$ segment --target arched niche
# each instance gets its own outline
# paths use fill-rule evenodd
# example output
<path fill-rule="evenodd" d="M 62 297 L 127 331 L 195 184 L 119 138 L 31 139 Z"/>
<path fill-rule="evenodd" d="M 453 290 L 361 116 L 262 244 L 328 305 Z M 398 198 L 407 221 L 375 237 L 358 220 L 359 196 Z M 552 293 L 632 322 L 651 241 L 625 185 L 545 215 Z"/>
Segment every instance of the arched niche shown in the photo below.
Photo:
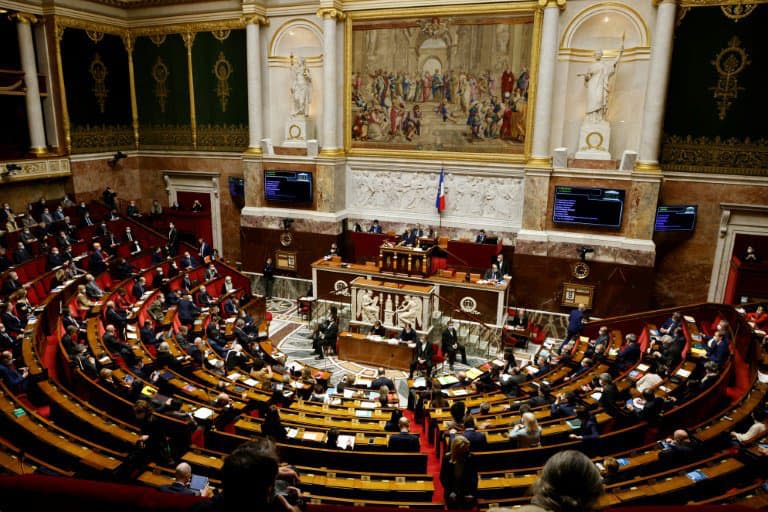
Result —
<path fill-rule="evenodd" d="M 605 2 L 587 7 L 574 16 L 564 31 L 560 43 L 560 55 L 570 55 L 576 57 L 586 57 L 591 58 L 595 50 L 603 50 L 609 56 L 619 48 L 623 38 L 626 58 L 636 54 L 648 57 L 650 46 L 650 34 L 647 23 L 639 13 L 625 4 L 614 2 Z"/>
<path fill-rule="evenodd" d="M 318 66 L 322 61 L 322 29 L 308 19 L 294 19 L 283 24 L 275 33 L 269 45 L 269 61 L 271 65 L 277 64 L 288 65 L 291 55 L 298 57 L 304 57 L 309 66 Z"/>

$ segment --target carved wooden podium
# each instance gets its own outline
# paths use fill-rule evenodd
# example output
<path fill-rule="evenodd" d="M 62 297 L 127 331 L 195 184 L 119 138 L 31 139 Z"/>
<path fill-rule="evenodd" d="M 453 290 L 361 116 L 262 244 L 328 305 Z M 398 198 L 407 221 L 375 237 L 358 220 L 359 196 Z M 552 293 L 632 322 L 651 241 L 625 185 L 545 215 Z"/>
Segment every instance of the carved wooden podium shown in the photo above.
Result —
<path fill-rule="evenodd" d="M 381 273 L 401 274 L 413 276 L 427 277 L 431 274 L 433 246 L 426 248 L 399 246 L 384 243 L 379 250 L 379 268 Z"/>

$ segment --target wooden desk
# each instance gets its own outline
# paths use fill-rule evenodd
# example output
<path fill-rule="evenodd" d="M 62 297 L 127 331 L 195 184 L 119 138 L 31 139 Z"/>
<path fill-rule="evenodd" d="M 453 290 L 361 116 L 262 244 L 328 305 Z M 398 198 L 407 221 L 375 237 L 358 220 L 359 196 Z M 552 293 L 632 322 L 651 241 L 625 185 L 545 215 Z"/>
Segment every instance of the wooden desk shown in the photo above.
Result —
<path fill-rule="evenodd" d="M 413 356 L 413 348 L 406 343 L 391 344 L 386 341 L 374 341 L 361 334 L 342 332 L 338 337 L 337 345 L 338 355 L 340 359 L 393 369 L 408 370 Z"/>
<path fill-rule="evenodd" d="M 414 275 L 425 277 L 431 274 L 431 269 L 432 247 L 424 249 L 417 247 L 412 247 L 388 244 L 382 244 L 379 251 L 379 267 L 382 273 L 390 273 Z"/>

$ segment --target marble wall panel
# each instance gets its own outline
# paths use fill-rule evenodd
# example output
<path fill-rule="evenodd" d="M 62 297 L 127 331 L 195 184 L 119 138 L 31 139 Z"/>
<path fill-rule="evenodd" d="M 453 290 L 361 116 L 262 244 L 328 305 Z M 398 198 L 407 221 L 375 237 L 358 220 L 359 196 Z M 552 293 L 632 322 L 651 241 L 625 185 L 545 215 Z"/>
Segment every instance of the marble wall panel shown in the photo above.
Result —
<path fill-rule="evenodd" d="M 663 307 L 706 301 L 713 264 L 719 263 L 714 261 L 716 247 L 718 239 L 721 214 L 720 203 L 754 204 L 759 205 L 768 204 L 768 184 L 763 180 L 714 180 L 710 182 L 666 179 L 661 188 L 659 204 L 698 204 L 698 215 L 696 229 L 690 234 L 671 234 L 657 235 L 655 239 L 657 246 L 656 279 L 654 281 L 654 297 L 656 305 Z"/>
<path fill-rule="evenodd" d="M 532 230 L 544 230 L 546 227 L 546 214 L 549 201 L 549 175 L 540 175 L 527 173 L 525 178 L 524 197 L 524 203 L 522 215 L 522 228 Z"/>

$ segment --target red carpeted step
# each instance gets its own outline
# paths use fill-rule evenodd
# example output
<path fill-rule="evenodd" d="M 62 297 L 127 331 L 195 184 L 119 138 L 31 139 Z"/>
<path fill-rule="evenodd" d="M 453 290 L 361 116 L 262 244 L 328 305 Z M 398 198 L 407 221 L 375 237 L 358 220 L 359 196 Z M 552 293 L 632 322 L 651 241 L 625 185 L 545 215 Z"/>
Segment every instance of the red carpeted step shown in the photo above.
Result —
<path fill-rule="evenodd" d="M 435 455 L 434 445 L 428 441 L 427 435 L 422 425 L 418 423 L 414 420 L 413 412 L 409 410 L 403 410 L 404 416 L 409 419 L 411 427 L 411 432 L 418 434 L 420 438 L 421 453 L 425 453 L 428 457 L 427 466 L 427 473 L 432 475 L 435 491 L 433 497 L 433 502 L 444 502 L 444 492 L 439 478 L 441 462 Z"/>

